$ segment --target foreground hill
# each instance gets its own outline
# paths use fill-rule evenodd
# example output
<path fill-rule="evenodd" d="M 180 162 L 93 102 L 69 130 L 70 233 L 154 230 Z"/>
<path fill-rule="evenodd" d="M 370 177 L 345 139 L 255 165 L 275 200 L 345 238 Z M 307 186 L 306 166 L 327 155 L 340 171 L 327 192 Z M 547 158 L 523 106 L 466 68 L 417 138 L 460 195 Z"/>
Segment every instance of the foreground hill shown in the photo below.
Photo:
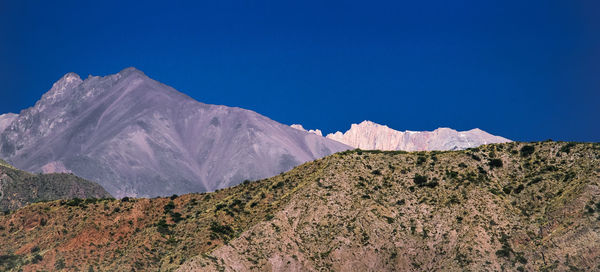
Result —
<path fill-rule="evenodd" d="M 463 151 L 439 152 L 385 152 L 347 151 L 305 164 L 278 176 L 206 194 L 190 194 L 172 198 L 72 201 L 61 201 L 33 204 L 0 218 L 0 270 L 18 271 L 55 270 L 138 271 L 247 271 L 320 271 L 324 270 L 345 271 L 501 271 L 532 271 L 597 270 L 600 258 L 600 145 L 544 142 L 494 144 Z"/>
<path fill-rule="evenodd" d="M 61 199 L 84 198 L 107 198 L 112 196 L 97 184 L 80 178 L 71 174 L 33 174 L 22 171 L 15 168 L 0 159 L 0 211 L 6 211 L 15 210 L 28 204 L 41 201 L 47 201 Z"/>
<path fill-rule="evenodd" d="M 135 68 L 128 68 L 116 74 L 103 77 L 91 76 L 83 81 L 77 74 L 69 73 L 55 83 L 49 91 L 32 107 L 21 112 L 18 116 L 4 115 L 0 121 L 10 122 L 3 131 L 0 126 L 0 156 L 19 168 L 34 172 L 71 172 L 89 180 L 96 181 L 115 197 L 131 196 L 148 197 L 195 192 L 203 192 L 236 185 L 247 179 L 257 179 L 269 177 L 287 171 L 300 164 L 351 148 L 338 142 L 291 128 L 252 111 L 238 108 L 201 103 L 174 89 L 151 79 Z"/>

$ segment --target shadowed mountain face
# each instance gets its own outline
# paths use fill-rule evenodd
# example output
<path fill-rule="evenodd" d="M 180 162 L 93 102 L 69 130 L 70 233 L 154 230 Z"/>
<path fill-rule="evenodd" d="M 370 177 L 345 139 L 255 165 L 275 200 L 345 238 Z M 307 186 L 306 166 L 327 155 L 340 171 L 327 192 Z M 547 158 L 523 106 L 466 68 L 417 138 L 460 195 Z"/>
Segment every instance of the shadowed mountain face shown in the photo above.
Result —
<path fill-rule="evenodd" d="M 134 68 L 128 68 L 116 74 L 104 77 L 90 77 L 83 81 L 75 74 L 69 73 L 57 82 L 34 106 L 21 112 L 0 134 L 0 156 L 19 168 L 35 172 L 72 172 L 84 178 L 98 182 L 115 197 L 132 196 L 154 196 L 209 191 L 237 184 L 246 179 L 256 179 L 268 177 L 288 170 L 304 162 L 350 148 L 341 143 L 294 129 L 251 111 L 238 108 L 203 104 L 167 86 L 153 80 Z"/>
<path fill-rule="evenodd" d="M 97 184 L 80 178 L 72 174 L 56 173 L 58 174 L 41 174 L 37 175 L 18 170 L 0 159 L 0 211 L 6 211 L 15 210 L 31 203 L 43 201 L 49 201 L 61 199 L 84 198 L 111 198 L 110 194 Z"/>

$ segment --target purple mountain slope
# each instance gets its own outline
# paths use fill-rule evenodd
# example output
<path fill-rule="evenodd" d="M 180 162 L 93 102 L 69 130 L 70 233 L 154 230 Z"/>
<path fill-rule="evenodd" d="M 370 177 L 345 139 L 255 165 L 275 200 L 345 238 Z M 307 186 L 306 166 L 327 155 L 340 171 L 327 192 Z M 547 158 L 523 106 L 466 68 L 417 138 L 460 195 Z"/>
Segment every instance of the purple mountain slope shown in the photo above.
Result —
<path fill-rule="evenodd" d="M 234 185 L 244 180 L 264 178 L 286 171 L 302 163 L 351 148 L 341 143 L 283 125 L 257 113 L 240 108 L 203 104 L 169 87 L 151 79 L 135 68 L 128 68 L 116 74 L 103 77 L 90 77 L 83 81 L 74 73 L 65 74 L 32 108 L 24 110 L 18 115 L 0 115 L 0 156 L 19 168 L 34 172 L 72 172 L 84 178 L 98 182 L 115 197 L 132 196 L 143 197 L 209 191 Z"/>

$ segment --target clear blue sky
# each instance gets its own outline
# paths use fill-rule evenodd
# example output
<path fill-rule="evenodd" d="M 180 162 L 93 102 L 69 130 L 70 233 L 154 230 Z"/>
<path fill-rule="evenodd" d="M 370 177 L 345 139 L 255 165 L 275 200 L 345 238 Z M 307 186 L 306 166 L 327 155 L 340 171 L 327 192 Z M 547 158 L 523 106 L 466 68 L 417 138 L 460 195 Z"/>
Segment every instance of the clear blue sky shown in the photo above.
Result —
<path fill-rule="evenodd" d="M 430 130 L 443 126 L 463 130 L 476 127 L 514 140 L 529 141 L 551 139 L 557 140 L 600 141 L 600 0 L 483 1 L 221 1 L 160 1 L 16 1 L 0 0 L 0 112 L 16 112 L 30 106 L 64 74 L 73 71 L 83 76 L 113 74 L 126 67 L 135 66 L 154 79 L 170 85 L 202 102 L 242 107 L 256 111 L 282 123 L 301 123 L 308 128 L 319 128 L 327 132 L 348 129 L 350 124 L 367 119 L 401 130 Z"/>

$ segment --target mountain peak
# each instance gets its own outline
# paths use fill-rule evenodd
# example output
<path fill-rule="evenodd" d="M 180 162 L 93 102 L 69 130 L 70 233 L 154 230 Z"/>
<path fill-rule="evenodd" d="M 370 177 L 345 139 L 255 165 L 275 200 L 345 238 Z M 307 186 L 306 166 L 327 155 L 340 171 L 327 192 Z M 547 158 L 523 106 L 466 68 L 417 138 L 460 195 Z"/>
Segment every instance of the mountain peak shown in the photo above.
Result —
<path fill-rule="evenodd" d="M 78 74 L 71 72 L 66 74 L 53 84 L 52 88 L 48 92 L 43 95 L 42 100 L 49 100 L 54 101 L 63 97 L 70 90 L 80 85 L 83 81 Z"/>
<path fill-rule="evenodd" d="M 71 85 L 76 85 L 81 84 L 82 80 L 79 75 L 73 72 L 68 72 L 70 73 L 67 73 L 56 82 L 53 85 L 52 89 L 63 88 L 63 89 L 68 87 Z"/>
<path fill-rule="evenodd" d="M 134 67 L 127 67 L 119 72 L 118 74 L 122 76 L 122 77 L 126 77 L 130 75 L 134 75 L 134 74 L 146 76 L 145 73 L 138 69 Z"/>
<path fill-rule="evenodd" d="M 380 124 L 379 124 L 372 121 L 366 120 L 363 121 L 358 124 L 354 124 L 352 125 L 363 126 L 385 126 Z"/>

